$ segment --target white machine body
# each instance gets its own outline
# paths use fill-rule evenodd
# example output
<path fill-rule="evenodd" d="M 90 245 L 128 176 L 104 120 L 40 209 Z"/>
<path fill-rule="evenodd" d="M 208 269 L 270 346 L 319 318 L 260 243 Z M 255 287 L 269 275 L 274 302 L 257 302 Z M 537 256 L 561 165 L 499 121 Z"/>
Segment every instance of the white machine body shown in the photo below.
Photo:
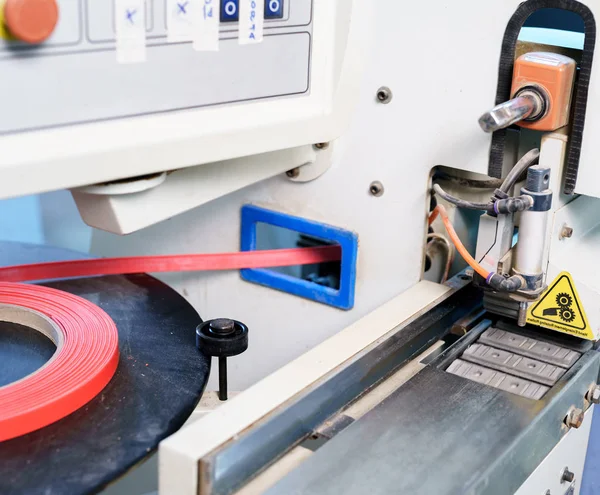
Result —
<path fill-rule="evenodd" d="M 157 0 L 148 6 L 147 61 L 134 64 L 117 63 L 110 2 L 60 0 L 61 20 L 53 38 L 41 49 L 14 58 L 5 45 L 0 61 L 8 77 L 2 99 L 6 109 L 1 117 L 0 198 L 73 187 L 83 219 L 99 229 L 129 235 L 115 242 L 113 234 L 95 231 L 91 250 L 100 255 L 230 251 L 239 250 L 239 213 L 242 206 L 250 203 L 356 232 L 360 242 L 354 310 L 346 312 L 244 282 L 235 273 L 171 275 L 163 278 L 184 293 L 205 318 L 225 314 L 248 319 L 258 344 L 238 361 L 243 370 L 233 387 L 244 388 L 420 280 L 422 270 L 429 177 L 432 167 L 439 165 L 484 174 L 488 171 L 490 137 L 477 128 L 477 116 L 494 102 L 504 28 L 520 3 L 508 0 L 483 11 L 470 1 L 427 13 L 427 29 L 422 29 L 423 9 L 389 2 L 377 7 L 364 0 L 289 0 L 282 20 L 265 21 L 264 42 L 252 45 L 239 45 L 235 24 L 221 24 L 219 52 L 195 51 L 190 43 L 167 43 L 165 4 Z M 593 136 L 600 131 L 600 94 L 590 90 L 576 193 L 600 196 L 594 157 L 600 150 Z M 169 171 L 161 184 L 127 194 L 85 190 L 85 186 Z M 390 87 L 394 97 L 387 106 L 376 100 L 379 87 Z M 380 180 L 386 191 L 380 198 L 369 195 L 369 183 Z M 266 298 L 276 311 L 249 311 Z M 418 50 L 399 50 L 396 63 L 389 57 L 393 47 L 419 46 Z M 299 176 L 289 179 L 282 172 L 299 167 Z M 302 306 L 302 321 L 288 319 Z M 328 149 L 313 150 L 313 144 L 330 142 Z M 235 307 L 221 294 L 236 294 Z M 287 335 L 297 335 L 297 345 L 289 346 Z M 280 155 L 260 155 L 281 149 Z M 600 69 L 593 65 L 592 81 Z M 458 56 L 470 45 L 468 56 Z M 424 53 L 431 62 L 423 65 Z"/>
<path fill-rule="evenodd" d="M 427 5 L 386 0 L 287 0 L 283 19 L 266 21 L 262 43 L 240 45 L 237 23 L 221 25 L 219 51 L 196 51 L 190 43 L 170 43 L 167 38 L 166 0 L 146 0 L 146 59 L 140 63 L 121 64 L 115 55 L 114 4 L 106 0 L 60 0 L 61 20 L 53 38 L 37 51 L 15 50 L 0 42 L 0 66 L 3 74 L 0 122 L 0 199 L 70 188 L 84 219 L 94 227 L 92 253 L 107 256 L 239 251 L 241 207 L 250 204 L 350 231 L 359 237 L 355 300 L 351 310 L 342 310 L 242 280 L 238 272 L 169 274 L 160 277 L 184 295 L 205 319 L 225 316 L 244 321 L 251 330 L 251 348 L 230 363 L 230 388 L 244 390 L 421 281 L 432 169 L 439 165 L 487 175 L 491 138 L 479 129 L 477 120 L 482 111 L 495 103 L 499 62 L 505 28 L 522 0 L 439 2 Z M 548 280 L 565 269 L 573 275 L 596 336 L 600 330 L 600 284 L 590 269 L 594 254 L 591 245 L 600 234 L 600 221 L 595 214 L 600 196 L 600 139 L 600 91 L 589 90 L 576 193 L 586 197 L 558 199 L 547 226 L 538 221 L 539 237 L 548 236 L 547 250 L 518 255 L 524 264 L 535 269 L 546 267 Z M 172 471 L 178 495 L 195 494 L 197 473 Z M 192 451 L 174 452 L 169 468 L 185 457 L 181 471 L 193 465 L 197 455 Z M 567 221 L 575 223 L 573 239 L 558 242 L 557 230 Z M 105 183 L 125 179 L 131 180 L 131 188 L 113 189 Z M 383 195 L 373 195 L 368 188 L 376 180 L 385 186 Z M 592 65 L 591 85 L 600 80 L 600 63 Z M 391 88 L 389 101 L 382 102 L 378 95 L 381 87 Z M 600 19 L 599 7 L 590 0 L 583 1 Z M 564 160 L 564 142 L 553 157 Z M 582 208 L 575 219 L 568 218 L 573 208 Z M 208 389 L 217 385 L 213 376 Z"/>

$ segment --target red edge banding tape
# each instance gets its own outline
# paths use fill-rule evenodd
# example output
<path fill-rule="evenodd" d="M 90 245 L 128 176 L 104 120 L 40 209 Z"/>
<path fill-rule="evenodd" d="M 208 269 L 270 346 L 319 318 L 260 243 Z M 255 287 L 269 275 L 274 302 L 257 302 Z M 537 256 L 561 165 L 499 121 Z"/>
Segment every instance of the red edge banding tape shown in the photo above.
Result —
<path fill-rule="evenodd" d="M 63 337 L 50 361 L 36 372 L 18 381 L 0 388 L 0 442 L 29 433 L 64 418 L 90 401 L 109 383 L 117 368 L 119 355 L 117 329 L 111 318 L 100 308 L 87 300 L 65 292 L 40 286 L 11 283 L 17 282 L 91 276 L 159 272 L 228 270 L 314 264 L 341 260 L 341 250 L 339 246 L 225 253 L 79 260 L 33 264 L 0 268 L 0 303 L 27 308 L 42 314 L 54 322 Z"/>
<path fill-rule="evenodd" d="M 260 268 L 315 264 L 341 260 L 341 246 L 334 245 L 322 247 L 251 251 L 228 253 L 152 256 L 77 260 L 14 266 L 0 268 L 0 280 L 7 282 L 17 282 L 103 275 L 113 275 L 151 272 L 149 273 L 167 272 L 231 270 L 249 268 Z"/>
<path fill-rule="evenodd" d="M 111 318 L 99 307 L 80 297 L 61 291 L 40 286 L 0 282 L 0 302 L 37 311 L 54 322 L 63 337 L 53 357 L 38 371 L 18 381 L 0 388 L 0 441 L 7 440 L 39 429 L 63 418 L 83 406 L 98 394 L 108 383 L 116 371 L 119 356 L 117 328 Z"/>

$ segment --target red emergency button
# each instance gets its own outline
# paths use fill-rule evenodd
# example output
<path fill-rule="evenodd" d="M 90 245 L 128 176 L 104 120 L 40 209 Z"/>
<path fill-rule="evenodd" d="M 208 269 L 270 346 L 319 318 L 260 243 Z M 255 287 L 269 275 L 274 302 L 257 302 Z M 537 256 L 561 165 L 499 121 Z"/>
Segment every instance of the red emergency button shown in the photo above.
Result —
<path fill-rule="evenodd" d="M 11 35 L 20 40 L 30 43 L 40 43 L 47 39 L 53 32 L 58 20 L 58 6 L 56 0 L 6 0 L 4 8 L 4 21 Z"/>

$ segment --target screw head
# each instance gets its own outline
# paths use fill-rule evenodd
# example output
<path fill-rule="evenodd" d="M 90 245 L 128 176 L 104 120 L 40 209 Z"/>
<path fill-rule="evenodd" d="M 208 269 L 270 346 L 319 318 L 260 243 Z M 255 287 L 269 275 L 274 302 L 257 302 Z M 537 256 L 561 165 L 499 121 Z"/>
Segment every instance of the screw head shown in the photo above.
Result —
<path fill-rule="evenodd" d="M 376 98 L 378 102 L 383 104 L 387 104 L 391 102 L 393 98 L 393 94 L 389 87 L 385 87 L 387 86 L 383 86 L 378 89 L 376 94 Z"/>
<path fill-rule="evenodd" d="M 572 237 L 573 233 L 573 228 L 569 227 L 568 225 L 564 225 L 562 229 L 559 237 L 561 238 L 559 239 L 567 239 Z"/>
<path fill-rule="evenodd" d="M 375 181 L 370 184 L 369 189 L 370 194 L 376 197 L 378 197 L 382 196 L 384 192 L 384 189 L 383 184 L 379 181 Z"/>
<path fill-rule="evenodd" d="M 209 326 L 209 330 L 213 333 L 224 336 L 229 335 L 235 332 L 235 323 L 232 319 L 221 318 L 215 319 L 210 321 Z"/>
<path fill-rule="evenodd" d="M 565 420 L 565 424 L 569 427 L 575 428 L 579 428 L 582 424 L 584 419 L 584 413 L 582 409 L 574 407 L 572 407 L 567 414 Z"/>
<path fill-rule="evenodd" d="M 289 170 L 286 173 L 287 177 L 292 178 L 296 178 L 299 176 L 300 172 L 299 167 L 296 167 L 296 168 Z"/>

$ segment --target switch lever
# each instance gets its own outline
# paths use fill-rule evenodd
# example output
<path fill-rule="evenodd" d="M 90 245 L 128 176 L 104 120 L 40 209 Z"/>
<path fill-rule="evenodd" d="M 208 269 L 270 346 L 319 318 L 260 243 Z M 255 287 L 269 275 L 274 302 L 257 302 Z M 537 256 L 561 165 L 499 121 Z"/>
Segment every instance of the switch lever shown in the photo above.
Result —
<path fill-rule="evenodd" d="M 525 120 L 531 122 L 539 119 L 544 115 L 546 107 L 546 100 L 539 90 L 535 88 L 527 87 L 518 92 L 514 98 L 495 107 L 481 116 L 479 120 L 479 124 L 483 131 L 489 133 L 497 131 L 508 127 L 518 122 Z"/>

